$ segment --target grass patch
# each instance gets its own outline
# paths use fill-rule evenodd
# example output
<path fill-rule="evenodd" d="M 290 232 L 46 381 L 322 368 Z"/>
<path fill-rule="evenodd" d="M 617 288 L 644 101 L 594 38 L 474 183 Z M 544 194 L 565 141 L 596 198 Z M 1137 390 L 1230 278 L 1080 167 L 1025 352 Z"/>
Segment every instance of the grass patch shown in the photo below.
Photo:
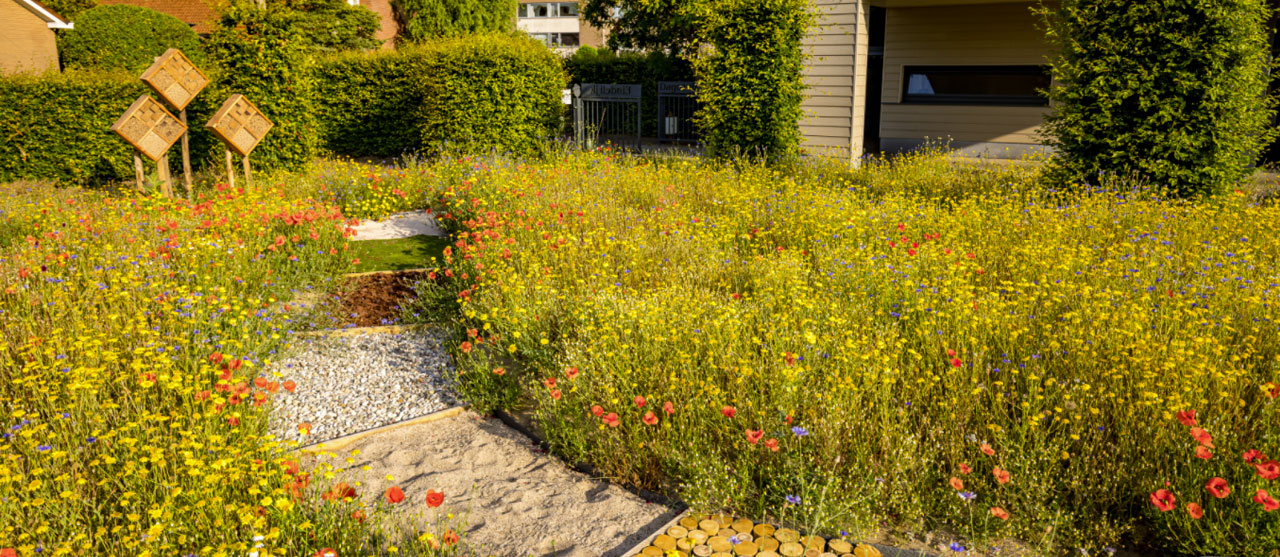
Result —
<path fill-rule="evenodd" d="M 359 260 L 352 267 L 352 272 L 395 271 L 436 267 L 443 258 L 443 250 L 451 244 L 449 238 L 424 235 L 398 239 L 350 241 L 348 253 L 353 260 Z"/>

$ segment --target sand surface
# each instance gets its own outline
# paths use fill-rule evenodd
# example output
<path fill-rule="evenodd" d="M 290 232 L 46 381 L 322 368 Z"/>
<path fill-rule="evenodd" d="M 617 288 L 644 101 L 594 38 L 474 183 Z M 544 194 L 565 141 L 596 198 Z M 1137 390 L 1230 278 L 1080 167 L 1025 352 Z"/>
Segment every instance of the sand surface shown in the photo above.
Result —
<path fill-rule="evenodd" d="M 481 555 L 503 557 L 617 557 L 678 514 L 663 505 L 648 503 L 623 488 L 578 473 L 559 460 L 544 453 L 526 437 L 497 420 L 466 411 L 455 417 L 401 428 L 365 438 L 335 452 L 341 457 L 359 449 L 353 464 L 347 465 L 350 477 L 364 482 L 363 493 L 381 493 L 392 485 L 400 485 L 413 509 L 420 510 L 428 488 L 447 494 L 441 510 L 466 518 L 469 525 L 465 538 L 469 546 L 482 548 Z M 393 483 L 386 480 L 388 473 L 396 479 Z"/>
<path fill-rule="evenodd" d="M 367 240 L 396 239 L 422 235 L 446 237 L 446 233 L 440 228 L 431 214 L 420 211 L 394 214 L 381 221 L 363 221 L 357 226 L 353 227 L 357 234 L 351 239 L 355 241 Z"/>

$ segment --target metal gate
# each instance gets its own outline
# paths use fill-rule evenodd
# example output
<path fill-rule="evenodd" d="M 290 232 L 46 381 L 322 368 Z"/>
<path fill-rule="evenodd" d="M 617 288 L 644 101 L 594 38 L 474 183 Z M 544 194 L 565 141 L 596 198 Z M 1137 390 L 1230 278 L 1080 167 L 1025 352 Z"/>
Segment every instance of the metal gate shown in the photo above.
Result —
<path fill-rule="evenodd" d="M 699 108 L 695 95 L 695 82 L 658 82 L 658 139 L 663 142 L 694 142 L 698 140 L 694 124 L 694 116 Z"/>
<path fill-rule="evenodd" d="M 579 145 L 610 143 L 620 144 L 626 142 L 639 147 L 642 133 L 641 86 L 637 84 L 587 84 L 574 85 L 574 108 L 575 138 Z"/>

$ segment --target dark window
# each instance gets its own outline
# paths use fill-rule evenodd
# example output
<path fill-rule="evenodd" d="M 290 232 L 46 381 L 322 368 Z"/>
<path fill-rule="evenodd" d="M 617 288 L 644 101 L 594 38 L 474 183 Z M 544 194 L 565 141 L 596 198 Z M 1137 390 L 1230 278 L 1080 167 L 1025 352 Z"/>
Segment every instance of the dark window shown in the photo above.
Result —
<path fill-rule="evenodd" d="M 535 13 L 534 11 L 533 17 L 549 17 L 548 6 L 545 4 L 538 4 L 534 6 Z"/>
<path fill-rule="evenodd" d="M 1000 105 L 1013 106 L 1048 106 L 1048 100 L 1041 92 L 1048 89 L 1052 78 L 1045 66 L 1026 65 L 1022 66 L 908 66 L 904 68 L 903 91 L 903 102 L 923 104 Z"/>
<path fill-rule="evenodd" d="M 558 45 L 561 46 L 579 46 L 580 38 L 578 33 L 561 33 Z"/>

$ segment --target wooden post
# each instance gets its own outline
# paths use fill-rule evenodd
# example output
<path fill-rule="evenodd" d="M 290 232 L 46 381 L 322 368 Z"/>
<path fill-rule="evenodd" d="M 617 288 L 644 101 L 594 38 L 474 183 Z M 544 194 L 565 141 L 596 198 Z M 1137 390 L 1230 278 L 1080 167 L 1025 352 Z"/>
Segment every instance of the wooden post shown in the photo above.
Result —
<path fill-rule="evenodd" d="M 233 190 L 235 186 L 235 171 L 232 151 L 228 148 L 224 148 L 225 154 L 225 160 L 228 184 Z"/>
<path fill-rule="evenodd" d="M 160 158 L 158 162 L 159 168 L 159 176 L 162 183 L 162 189 L 165 196 L 171 198 L 173 195 L 173 190 L 168 156 L 168 152 L 165 152 Z"/>
<path fill-rule="evenodd" d="M 145 190 L 144 184 L 145 180 L 145 172 L 141 156 L 135 148 L 133 155 L 136 181 L 137 188 L 140 192 Z"/>
<path fill-rule="evenodd" d="M 246 185 L 246 190 L 247 190 L 253 187 L 252 173 L 250 164 L 249 155 L 245 155 L 242 159 L 243 163 L 243 168 L 245 177 Z"/>
<path fill-rule="evenodd" d="M 189 148 L 189 129 L 181 135 L 181 142 L 182 160 L 184 176 L 184 182 L 188 200 L 191 200 L 193 196 L 192 191 L 192 185 L 191 168 Z M 180 112 L 180 119 L 185 128 L 187 125 L 187 112 L 184 107 Z"/>

